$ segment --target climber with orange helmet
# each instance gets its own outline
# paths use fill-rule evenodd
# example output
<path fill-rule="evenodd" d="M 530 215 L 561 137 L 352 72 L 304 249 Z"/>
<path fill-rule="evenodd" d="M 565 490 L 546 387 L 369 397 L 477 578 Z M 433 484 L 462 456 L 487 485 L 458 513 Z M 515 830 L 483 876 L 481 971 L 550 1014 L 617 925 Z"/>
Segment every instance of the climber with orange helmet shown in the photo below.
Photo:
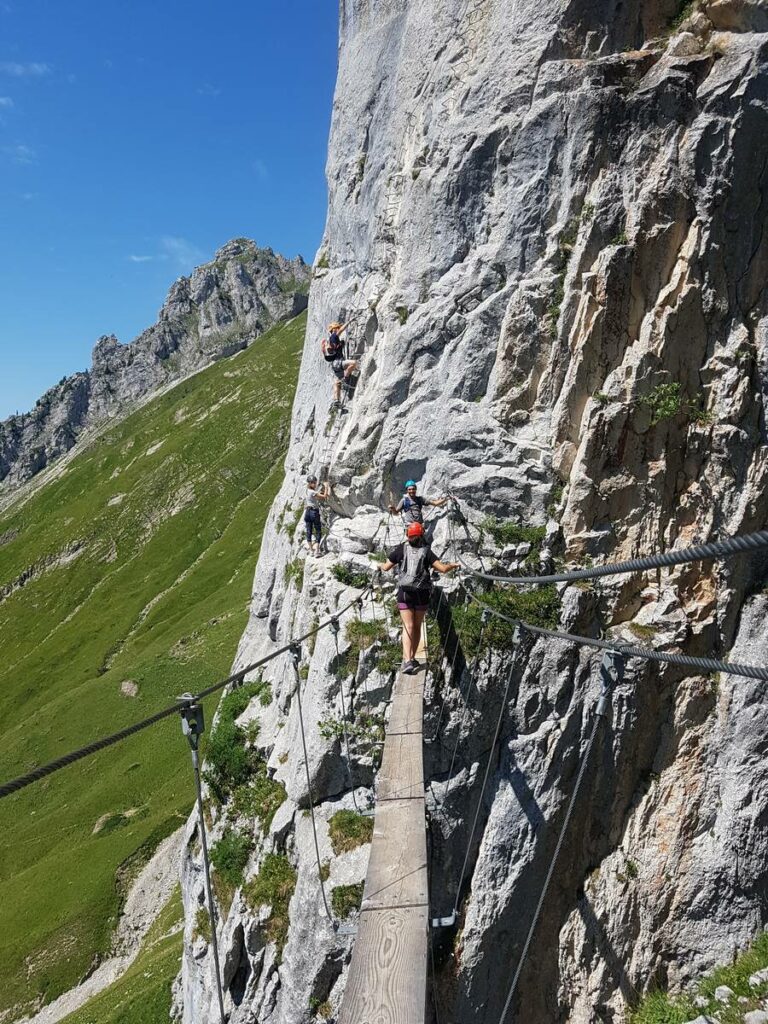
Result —
<path fill-rule="evenodd" d="M 381 566 L 381 571 L 388 571 L 398 565 L 399 571 L 397 603 L 403 625 L 402 637 L 403 659 L 402 672 L 415 673 L 420 668 L 417 658 L 417 652 L 420 644 L 422 625 L 429 603 L 432 586 L 430 570 L 447 573 L 459 568 L 459 563 L 442 563 L 433 552 L 427 541 L 423 525 L 417 521 L 407 526 L 405 542 L 398 545 L 388 553 L 387 561 Z"/>
<path fill-rule="evenodd" d="M 347 358 L 345 341 L 340 337 L 349 325 L 334 321 L 328 325 L 328 338 L 323 340 L 321 344 L 321 350 L 326 361 L 330 363 L 336 378 L 333 388 L 334 405 L 337 409 L 341 406 L 341 392 L 342 384 L 358 371 L 358 361 Z"/>

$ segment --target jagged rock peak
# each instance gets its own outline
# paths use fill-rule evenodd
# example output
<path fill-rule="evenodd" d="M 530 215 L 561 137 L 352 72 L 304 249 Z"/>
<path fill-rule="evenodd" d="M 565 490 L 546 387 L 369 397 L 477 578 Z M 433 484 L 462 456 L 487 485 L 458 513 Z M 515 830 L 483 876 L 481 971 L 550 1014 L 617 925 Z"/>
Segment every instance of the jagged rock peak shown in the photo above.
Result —
<path fill-rule="evenodd" d="M 130 343 L 122 345 L 114 334 L 100 336 L 93 349 L 91 370 L 69 376 L 44 394 L 30 413 L 16 415 L 0 424 L 0 491 L 16 488 L 75 445 L 82 431 L 110 417 L 120 415 L 151 393 L 218 359 L 244 348 L 276 322 L 296 315 L 306 309 L 311 271 L 300 256 L 291 260 L 246 238 L 236 238 L 217 250 L 214 259 L 173 283 L 155 324 Z"/>

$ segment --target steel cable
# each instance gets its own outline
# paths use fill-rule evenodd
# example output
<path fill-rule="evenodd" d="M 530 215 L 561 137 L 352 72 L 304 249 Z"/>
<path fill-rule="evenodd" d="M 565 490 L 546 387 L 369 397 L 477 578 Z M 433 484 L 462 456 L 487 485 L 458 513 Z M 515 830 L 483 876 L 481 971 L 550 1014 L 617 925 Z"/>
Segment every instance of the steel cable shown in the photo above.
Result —
<path fill-rule="evenodd" d="M 266 656 L 250 664 L 227 678 L 200 691 L 191 697 L 167 707 L 147 718 L 137 722 L 116 733 L 106 736 L 35 769 L 0 786 L 0 800 L 84 758 L 109 747 L 141 731 L 174 714 L 178 714 L 181 708 L 198 702 L 208 696 L 234 684 L 242 684 L 245 676 L 290 650 L 293 644 L 302 642 L 329 626 L 334 619 L 353 606 L 360 598 L 356 598 L 330 618 Z M 364 593 L 371 588 L 366 586 Z"/>
<path fill-rule="evenodd" d="M 731 557 L 742 553 L 768 548 L 768 529 L 744 535 L 677 550 L 670 550 L 660 554 L 642 557 L 590 568 L 540 576 L 500 576 L 472 569 L 457 551 L 456 556 L 470 575 L 494 582 L 516 585 L 542 585 L 598 578 L 611 575 L 640 572 L 692 562 Z M 462 516 L 468 537 L 471 541 L 465 518 Z"/>
<path fill-rule="evenodd" d="M 602 717 L 598 705 L 588 742 L 582 757 L 576 781 L 560 831 L 554 853 L 550 861 L 544 883 L 538 899 L 534 913 L 500 1018 L 498 1024 L 503 1024 L 519 980 L 529 950 L 560 852 L 562 848 L 598 729 Z"/>
<path fill-rule="evenodd" d="M 564 641 L 598 649 L 614 651 L 621 654 L 626 658 L 632 657 L 697 669 L 705 673 L 720 672 L 764 681 L 768 681 L 768 668 L 693 656 L 668 653 L 642 647 L 597 639 L 545 628 L 505 615 L 488 604 L 464 587 L 465 593 L 485 611 L 513 625 L 518 625 L 536 635 Z"/>
<path fill-rule="evenodd" d="M 318 876 L 325 912 L 331 925 L 336 926 L 327 901 L 321 863 L 310 775 L 301 696 L 301 679 L 299 671 L 300 649 L 299 644 L 293 644 L 291 652 L 293 665 L 295 670 L 296 682 L 296 690 L 299 714 L 300 729 L 301 733 L 308 793 L 308 797 L 316 857 Z"/>

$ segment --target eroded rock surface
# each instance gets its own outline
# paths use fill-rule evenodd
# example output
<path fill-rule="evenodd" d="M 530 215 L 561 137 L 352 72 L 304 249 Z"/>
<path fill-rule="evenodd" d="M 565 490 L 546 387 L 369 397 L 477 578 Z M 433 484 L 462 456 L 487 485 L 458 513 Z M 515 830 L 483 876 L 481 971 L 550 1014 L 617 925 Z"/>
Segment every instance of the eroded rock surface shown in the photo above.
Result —
<path fill-rule="evenodd" d="M 252 616 L 237 659 L 244 666 L 343 604 L 350 594 L 329 572 L 338 559 L 372 570 L 367 554 L 400 537 L 383 510 L 409 476 L 420 479 L 424 493 L 454 493 L 474 531 L 486 515 L 546 527 L 548 553 L 574 563 L 617 559 L 761 528 L 768 522 L 766 403 L 768 383 L 768 37 L 764 4 L 747 0 L 701 0 L 680 22 L 677 2 L 508 2 L 504 0 L 346 0 L 341 5 L 340 64 L 328 165 L 331 204 L 310 298 L 309 323 L 284 484 L 270 518 L 256 575 Z M 732 676 L 694 677 L 675 668 L 631 661 L 601 729 L 562 859 L 508 1018 L 536 1024 L 625 1021 L 628 1005 L 654 985 L 679 986 L 747 944 L 768 914 L 764 700 L 760 685 Z M 435 937 L 441 1020 L 497 1021 L 573 785 L 600 688 L 596 652 L 526 639 L 517 657 L 503 649 L 483 658 L 466 717 L 458 690 L 467 679 L 461 657 L 439 686 L 424 731 L 440 722 L 440 740 L 427 749 L 435 914 L 450 912 L 505 681 L 514 676 L 461 900 L 458 928 Z M 268 851 L 282 850 L 299 872 L 288 939 L 280 966 L 257 910 L 235 899 L 222 931 L 228 950 L 246 949 L 251 973 L 244 1000 L 231 999 L 232 1020 L 287 1024 L 334 1012 L 342 996 L 350 939 L 328 935 L 303 814 L 308 796 L 288 657 L 269 668 L 276 699 L 258 735 L 288 793 L 277 833 L 257 841 L 245 878 L 253 878 Z M 585 635 L 608 635 L 665 649 L 766 663 L 764 557 L 754 556 L 560 589 L 560 625 Z M 323 736 L 316 723 L 340 711 L 340 677 L 332 639 L 326 633 L 304 654 L 309 767 L 322 825 L 338 802 L 351 807 L 351 785 L 339 743 Z M 328 467 L 334 491 L 330 555 L 306 561 L 300 587 L 292 567 L 303 556 L 296 521 L 306 470 Z M 360 380 L 343 416 L 332 414 L 330 378 L 318 348 L 326 323 L 353 316 L 352 347 L 361 358 Z M 177 1002 L 186 1022 L 200 1019 L 210 1000 L 210 957 L 188 944 Z M 365 800 L 374 765 L 353 755 L 354 783 Z M 184 875 L 190 916 L 201 893 L 193 856 Z M 435 547 L 471 549 L 442 519 Z M 357 672 L 358 690 L 373 669 L 364 651 Z M 459 751 L 451 781 L 447 777 L 456 735 Z M 387 691 L 374 680 L 374 712 Z"/>

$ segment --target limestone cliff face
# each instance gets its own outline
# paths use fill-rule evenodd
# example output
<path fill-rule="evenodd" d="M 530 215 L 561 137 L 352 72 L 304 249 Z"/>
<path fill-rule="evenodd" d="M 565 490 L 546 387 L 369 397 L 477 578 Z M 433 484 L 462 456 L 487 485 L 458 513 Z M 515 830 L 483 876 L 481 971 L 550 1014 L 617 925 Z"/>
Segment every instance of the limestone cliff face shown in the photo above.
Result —
<path fill-rule="evenodd" d="M 113 335 L 102 337 L 95 345 L 91 370 L 66 378 L 40 398 L 32 411 L 0 422 L 0 494 L 25 482 L 74 445 L 82 431 L 126 410 L 151 392 L 247 345 L 253 338 L 279 320 L 295 315 L 306 308 L 310 271 L 300 258 L 289 260 L 246 239 L 236 239 L 218 251 L 213 261 L 196 269 L 191 276 L 178 279 L 172 287 L 156 323 L 128 345 L 121 345 Z"/>
<path fill-rule="evenodd" d="M 451 491 L 475 526 L 487 515 L 546 526 L 551 553 L 571 561 L 615 559 L 764 527 L 768 519 L 768 8 L 757 0 L 702 0 L 679 15 L 679 4 L 633 0 L 345 0 L 341 6 L 340 64 L 328 163 L 330 211 L 310 298 L 310 323 L 295 407 L 285 483 L 274 509 L 256 575 L 252 618 L 237 658 L 244 665 L 344 601 L 351 594 L 329 572 L 338 555 L 361 564 L 386 535 L 381 511 L 408 476 L 420 478 L 425 493 Z M 528 1023 L 624 1021 L 628 1004 L 652 985 L 678 985 L 746 944 L 768 917 L 766 715 L 758 685 L 733 677 L 699 678 L 633 660 L 616 694 L 510 1016 Z M 459 930 L 435 936 L 441 1020 L 497 1020 L 574 781 L 599 688 L 595 653 L 538 642 L 516 660 L 500 651 L 484 660 L 460 742 L 459 774 L 445 780 L 464 708 L 449 672 L 440 742 L 428 748 L 434 913 L 450 910 L 505 678 L 515 673 L 461 905 Z M 288 795 L 266 839 L 256 830 L 249 879 L 273 849 L 287 856 L 299 874 L 282 965 L 263 925 L 268 914 L 237 894 L 222 931 L 234 1021 L 299 1022 L 339 1006 L 351 940 L 336 937 L 322 924 L 291 668 L 287 661 L 269 668 L 276 703 L 247 712 L 262 721 L 258 744 Z M 574 631 L 635 639 L 656 647 L 766 662 L 764 559 L 746 558 L 561 590 L 560 624 Z M 337 741 L 326 739 L 316 723 L 340 711 L 340 669 L 326 634 L 305 655 L 310 768 L 332 888 L 364 877 L 363 853 L 331 857 L 326 821 L 341 806 L 351 806 L 350 781 Z M 334 492 L 330 555 L 306 562 L 300 588 L 285 567 L 302 552 L 285 507 L 299 507 L 304 472 L 327 461 Z M 317 345 L 329 318 L 354 315 L 353 347 L 362 357 L 359 385 L 339 423 L 329 415 L 330 380 Z M 178 995 L 185 1021 L 198 1020 L 210 997 L 210 956 L 191 928 L 202 882 L 193 844 L 184 865 L 189 941 Z M 384 681 L 364 653 L 351 686 L 383 711 Z M 371 759 L 355 755 L 352 767 L 359 802 L 369 795 Z M 438 550 L 450 540 L 444 520 L 435 533 Z"/>

